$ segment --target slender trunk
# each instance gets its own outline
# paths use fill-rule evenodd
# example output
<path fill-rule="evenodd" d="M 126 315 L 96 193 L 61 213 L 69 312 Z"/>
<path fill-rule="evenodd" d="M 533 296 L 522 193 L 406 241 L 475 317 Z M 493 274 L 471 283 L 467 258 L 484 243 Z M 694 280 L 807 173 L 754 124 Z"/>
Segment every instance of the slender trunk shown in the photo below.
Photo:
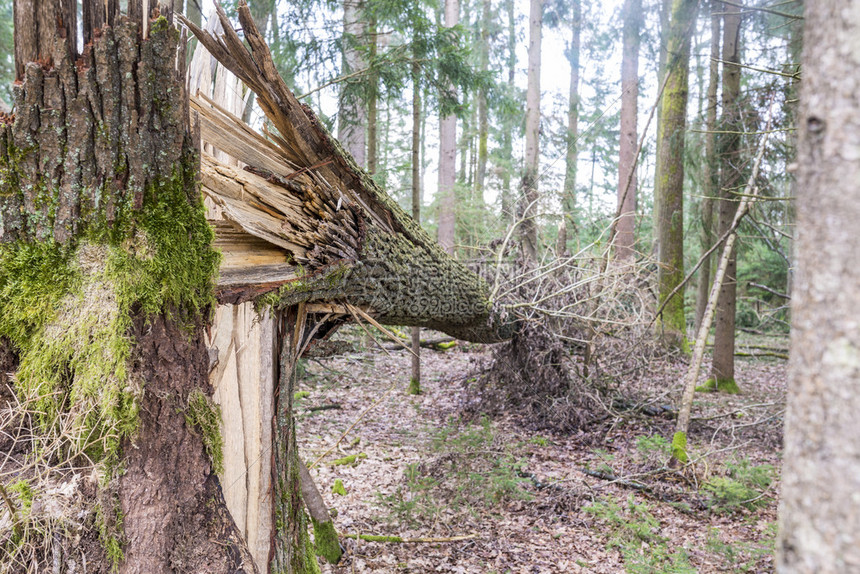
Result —
<path fill-rule="evenodd" d="M 416 58 L 413 62 L 411 71 L 413 91 L 412 104 L 412 217 L 420 225 L 421 198 L 420 171 L 420 158 L 419 154 L 421 143 L 420 132 L 421 120 L 420 65 Z M 412 327 L 411 332 L 411 345 L 413 353 L 411 364 L 411 375 L 409 389 L 409 394 L 416 395 L 420 393 L 421 374 L 420 369 L 420 327 Z"/>
<path fill-rule="evenodd" d="M 338 129 L 339 137 L 347 151 L 351 154 L 358 165 L 364 167 L 366 163 L 366 131 L 367 117 L 363 100 L 358 89 L 358 83 L 344 82 L 341 86 L 340 102 L 338 117 Z M 344 0 L 343 27 L 343 54 L 342 73 L 347 74 L 363 69 L 366 65 L 357 47 L 363 40 L 365 32 L 365 25 L 361 18 L 363 0 Z"/>
<path fill-rule="evenodd" d="M 526 106 L 526 145 L 518 215 L 522 220 L 520 227 L 522 247 L 522 257 L 527 264 L 536 262 L 538 257 L 538 237 L 535 217 L 538 211 L 538 171 L 539 149 L 541 46 L 543 0 L 530 0 L 528 75 Z"/>
<path fill-rule="evenodd" d="M 635 222 L 637 183 L 635 168 L 637 144 L 638 82 L 639 31 L 641 20 L 641 0 L 626 0 L 624 6 L 624 20 L 621 82 L 622 96 L 620 126 L 620 139 L 619 176 L 617 199 L 620 217 L 618 221 L 614 240 L 617 260 L 630 260 L 635 254 Z"/>
<path fill-rule="evenodd" d="M 488 159 L 488 137 L 489 131 L 487 90 L 484 86 L 479 92 L 478 97 L 478 146 L 476 180 L 475 188 L 478 205 L 483 205 L 483 199 Z M 487 73 L 489 62 L 489 31 L 492 0 L 482 0 L 482 8 L 480 42 L 480 69 L 482 73 Z"/>
<path fill-rule="evenodd" d="M 509 225 L 514 220 L 514 206 L 513 191 L 511 187 L 511 173 L 514 165 L 513 150 L 513 132 L 516 126 L 508 113 L 503 116 L 503 137 L 502 146 L 505 163 L 502 170 L 501 209 L 502 221 Z M 507 85 L 508 92 L 511 98 L 516 90 L 515 83 L 515 76 L 517 60 L 516 51 L 516 24 L 514 8 L 514 0 L 505 0 L 507 14 L 508 28 L 508 57 L 507 62 L 508 78 Z"/>
<path fill-rule="evenodd" d="M 857 310 L 860 305 L 860 235 L 856 232 L 860 214 L 860 196 L 857 192 L 860 175 L 857 135 L 860 131 L 860 92 L 857 88 L 860 68 L 856 45 L 860 23 L 860 4 L 856 1 L 818 0 L 806 3 L 800 111 L 797 124 L 799 130 L 796 244 L 796 273 L 792 297 L 792 321 L 783 466 L 781 484 L 776 564 L 782 574 L 831 574 L 860 571 L 860 501 L 860 461 L 857 438 L 860 433 L 860 395 L 855 391 L 860 377 L 860 333 Z"/>
<path fill-rule="evenodd" d="M 720 182 L 718 220 L 718 232 L 721 236 L 731 223 L 737 210 L 738 200 L 733 191 L 738 186 L 741 176 L 739 168 L 740 136 L 742 129 L 739 101 L 740 85 L 740 66 L 724 64 L 722 78 L 722 113 L 718 141 L 720 164 Z M 725 280 L 722 285 L 719 302 L 716 311 L 714 349 L 710 384 L 717 390 L 733 393 L 739 392 L 734 377 L 734 349 L 737 284 L 736 276 L 737 268 L 736 252 L 732 251 L 730 256 Z M 739 63 L 740 8 L 727 4 L 723 7 L 724 19 L 722 61 L 732 63 Z"/>
<path fill-rule="evenodd" d="M 684 152 L 688 90 L 688 78 L 691 38 L 694 27 L 697 8 L 697 0 L 673 0 L 666 40 L 667 52 L 670 56 L 666 66 L 666 83 L 660 107 L 662 112 L 657 130 L 659 150 L 656 173 L 660 175 L 655 184 L 655 195 L 659 209 L 657 216 L 658 257 L 658 285 L 659 301 L 661 305 L 684 279 L 683 248 L 683 214 Z M 658 319 L 658 332 L 665 345 L 687 351 L 683 287 L 664 306 L 662 314 Z"/>
<path fill-rule="evenodd" d="M 437 232 L 437 239 L 442 246 L 449 254 L 453 254 L 455 246 L 456 204 L 455 195 L 456 173 L 457 122 L 454 113 L 440 119 L 440 150 L 438 183 L 439 203 L 439 212 Z M 444 22 L 446 27 L 456 26 L 459 20 L 459 0 L 445 0 L 445 17 Z"/>
<path fill-rule="evenodd" d="M 664 83 L 668 59 L 667 56 L 667 43 L 670 31 L 669 30 L 671 9 L 673 0 L 660 0 L 660 46 L 658 58 L 657 77 L 658 75 L 658 85 L 662 86 Z M 654 229 L 656 230 L 659 226 L 659 218 L 661 197 L 655 191 L 653 201 L 653 207 Z M 655 157 L 659 158 L 661 154 L 661 148 L 663 144 L 659 136 L 656 141 L 655 150 Z M 662 180 L 659 170 L 661 166 L 659 161 L 655 162 L 655 174 L 654 178 L 655 182 Z M 662 125 L 662 106 L 658 105 L 656 112 L 657 120 L 656 126 Z M 659 252 L 659 234 L 655 234 L 655 253 Z"/>
<path fill-rule="evenodd" d="M 377 126 L 378 118 L 378 81 L 377 74 L 372 70 L 369 75 L 368 80 L 370 87 L 367 104 L 367 117 L 368 121 L 367 126 L 367 170 L 371 175 L 375 175 L 378 169 L 378 153 L 377 149 L 378 143 L 378 130 Z M 369 58 L 372 66 L 377 55 L 378 45 L 376 20 L 374 15 L 368 24 L 368 30 L 370 46 Z"/>
<path fill-rule="evenodd" d="M 579 83 L 582 17 L 580 0 L 572 0 L 572 6 L 571 37 L 568 55 L 570 66 L 570 74 L 568 108 L 567 144 L 565 162 L 565 176 L 562 195 L 562 218 L 557 245 L 557 255 L 562 256 L 567 250 L 568 237 L 570 233 L 576 233 L 576 182 L 578 154 Z"/>
<path fill-rule="evenodd" d="M 703 198 L 701 204 L 701 225 L 700 242 L 703 252 L 710 248 L 714 241 L 713 218 L 713 206 L 718 190 L 718 175 L 715 134 L 717 113 L 717 92 L 719 81 L 719 67 L 721 19 L 718 13 L 722 8 L 716 1 L 711 4 L 711 28 L 709 74 L 705 131 L 705 157 L 703 173 Z M 707 302 L 707 298 L 710 287 L 711 257 L 707 257 L 700 268 L 698 279 L 696 317 L 695 323 L 697 331 L 701 324 Z"/>

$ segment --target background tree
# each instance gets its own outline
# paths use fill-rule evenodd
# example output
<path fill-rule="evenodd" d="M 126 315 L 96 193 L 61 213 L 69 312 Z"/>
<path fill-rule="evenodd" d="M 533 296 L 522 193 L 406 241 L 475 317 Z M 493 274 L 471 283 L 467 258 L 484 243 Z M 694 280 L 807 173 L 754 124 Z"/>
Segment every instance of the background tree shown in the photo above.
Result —
<path fill-rule="evenodd" d="M 440 121 L 439 138 L 439 147 L 440 151 L 438 176 L 439 210 L 439 216 L 437 236 L 440 243 L 449 253 L 453 253 L 456 242 L 455 232 L 456 228 L 456 199 L 455 195 L 456 173 L 456 147 L 457 119 L 455 114 L 451 112 L 443 116 Z M 445 0 L 445 27 L 455 27 L 459 21 L 459 0 Z"/>
<path fill-rule="evenodd" d="M 663 308 L 662 315 L 658 319 L 658 330 L 663 341 L 668 345 L 686 349 L 686 322 L 684 308 L 683 286 L 679 289 L 684 277 L 683 245 L 684 219 L 683 214 L 684 150 L 688 93 L 688 76 L 691 39 L 696 19 L 697 0 L 673 0 L 665 41 L 668 56 L 664 80 L 665 86 L 660 105 L 661 115 L 657 126 L 658 150 L 655 187 L 655 201 L 657 208 L 658 286 L 658 298 Z M 677 289 L 676 294 L 670 298 L 670 294 Z"/>
<path fill-rule="evenodd" d="M 529 18 L 528 83 L 526 99 L 526 138 L 523 174 L 521 182 L 518 215 L 522 220 L 520 227 L 523 258 L 527 261 L 536 262 L 538 255 L 538 237 L 536 217 L 538 210 L 538 176 L 539 154 L 540 108 L 541 43 L 543 11 L 543 0 L 531 0 Z"/>
<path fill-rule="evenodd" d="M 722 236 L 731 225 L 737 210 L 738 200 L 734 191 L 742 182 L 740 147 L 743 128 L 740 100 L 741 73 L 740 62 L 740 7 L 725 4 L 723 20 L 722 57 L 723 66 L 722 81 L 722 111 L 718 147 L 720 174 L 718 236 Z M 725 279 L 722 284 L 716 310 L 713 361 L 709 385 L 717 390 L 732 393 L 738 392 L 738 387 L 734 379 L 734 362 L 735 318 L 737 295 L 737 251 L 733 250 L 730 255 Z"/>
<path fill-rule="evenodd" d="M 855 228 L 860 216 L 860 155 L 856 135 L 860 130 L 860 91 L 857 87 L 860 69 L 856 39 L 860 30 L 860 3 L 853 1 L 814 0 L 806 3 L 801 98 L 798 120 L 799 135 L 798 160 L 797 272 L 792 299 L 792 333 L 782 490 L 780 496 L 777 572 L 786 573 L 833 573 L 860 570 L 860 511 L 856 494 L 860 489 L 860 472 L 857 441 L 860 404 L 857 381 L 860 376 L 860 331 L 857 320 L 860 273 L 860 239 Z"/>
<path fill-rule="evenodd" d="M 580 77 L 580 61 L 582 18 L 581 0 L 572 0 L 570 21 L 571 33 L 567 54 L 570 67 L 570 79 L 569 83 L 565 164 L 565 171 L 561 205 L 562 217 L 557 245 L 557 251 L 560 255 L 566 252 L 569 234 L 576 232 L 576 191 L 579 136 L 578 126 L 580 101 L 579 91 Z"/>
<path fill-rule="evenodd" d="M 625 0 L 623 11 L 623 45 L 621 79 L 621 107 L 618 182 L 618 206 L 620 215 L 614 240 L 616 256 L 619 260 L 631 259 L 635 254 L 635 223 L 637 188 L 638 183 L 635 171 L 638 142 L 637 124 L 639 85 L 639 41 L 641 21 L 641 0 Z"/>

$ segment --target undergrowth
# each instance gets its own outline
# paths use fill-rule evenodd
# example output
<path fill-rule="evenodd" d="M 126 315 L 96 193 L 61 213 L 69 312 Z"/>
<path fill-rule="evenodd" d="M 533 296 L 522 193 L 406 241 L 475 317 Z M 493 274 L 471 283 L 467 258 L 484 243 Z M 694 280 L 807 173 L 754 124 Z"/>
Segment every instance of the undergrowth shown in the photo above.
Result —
<path fill-rule="evenodd" d="M 630 494 L 623 505 L 611 496 L 605 497 L 583 508 L 586 513 L 590 514 L 609 529 L 609 541 L 606 547 L 617 549 L 623 557 L 625 570 L 632 574 L 695 574 L 696 570 L 691 564 L 685 550 L 681 549 L 674 552 L 669 549 L 666 539 L 659 534 L 660 522 L 653 516 L 649 504 L 637 502 L 634 495 Z"/>

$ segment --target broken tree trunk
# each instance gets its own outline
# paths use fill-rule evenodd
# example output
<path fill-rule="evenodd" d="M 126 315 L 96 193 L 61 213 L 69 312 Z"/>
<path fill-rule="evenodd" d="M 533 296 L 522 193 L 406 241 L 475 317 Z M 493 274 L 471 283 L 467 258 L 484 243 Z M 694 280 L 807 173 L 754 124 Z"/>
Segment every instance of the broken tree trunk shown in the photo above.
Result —
<path fill-rule="evenodd" d="M 257 277 L 258 267 L 237 267 L 230 285 L 219 285 L 219 301 L 236 303 L 270 293 L 264 301 L 282 308 L 304 301 L 348 302 L 367 311 L 382 323 L 439 329 L 459 338 L 479 342 L 498 342 L 512 337 L 518 323 L 489 299 L 489 290 L 482 280 L 452 258 L 361 170 L 329 135 L 308 107 L 301 105 L 277 73 L 269 51 L 243 2 L 237 10 L 245 42 L 239 37 L 221 9 L 218 13 L 226 33 L 214 36 L 185 21 L 211 53 L 258 95 L 258 102 L 277 132 L 264 139 L 213 102 L 199 101 L 194 106 L 201 114 L 201 133 L 226 152 L 249 166 L 243 171 L 227 168 L 211 158 L 204 158 L 202 178 L 205 192 L 224 209 L 225 217 L 242 230 L 283 249 L 283 262 L 272 264 L 272 277 Z"/>
<path fill-rule="evenodd" d="M 83 46 L 77 47 L 76 3 L 56 0 L 15 0 L 16 115 L 0 120 L 0 346 L 11 348 L 18 362 L 13 385 L 23 408 L 33 409 L 32 433 L 38 443 L 59 445 L 52 452 L 34 448 L 21 471 L 42 507 L 50 506 L 51 486 L 74 491 L 74 516 L 52 518 L 60 529 L 33 529 L 28 545 L 13 545 L 0 531 L 0 572 L 74 570 L 82 565 L 91 572 L 257 572 L 246 545 L 227 509 L 215 470 L 222 462 L 216 410 L 212 403 L 203 335 L 214 299 L 214 278 L 220 257 L 211 247 L 213 234 L 204 216 L 198 185 L 199 157 L 192 136 L 184 84 L 185 40 L 172 25 L 170 11 L 131 0 L 124 15 L 115 2 L 83 1 Z M 24 547 L 36 549 L 24 562 L 17 552 Z M 31 514 L 35 525 L 46 518 Z"/>

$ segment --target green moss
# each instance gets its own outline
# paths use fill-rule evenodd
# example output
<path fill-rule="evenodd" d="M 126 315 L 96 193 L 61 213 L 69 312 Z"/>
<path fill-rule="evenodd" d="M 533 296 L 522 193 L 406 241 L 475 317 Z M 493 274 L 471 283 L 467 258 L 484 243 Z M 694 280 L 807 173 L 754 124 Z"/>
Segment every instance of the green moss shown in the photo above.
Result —
<path fill-rule="evenodd" d="M 420 390 L 420 383 L 418 379 L 414 377 L 411 377 L 408 389 L 408 394 L 413 395 L 419 395 L 421 391 Z"/>
<path fill-rule="evenodd" d="M 341 557 L 342 553 L 337 533 L 331 520 L 324 522 L 319 522 L 312 518 L 314 533 L 315 550 L 317 555 L 324 557 L 330 564 L 337 564 Z"/>
<path fill-rule="evenodd" d="M 740 394 L 740 389 L 736 382 L 733 378 L 717 378 L 711 377 L 702 385 L 695 388 L 696 392 L 722 392 L 728 394 Z"/>
<path fill-rule="evenodd" d="M 367 458 L 366 453 L 355 454 L 346 456 L 342 458 L 334 460 L 332 463 L 333 466 L 347 465 L 356 464 L 359 460 Z"/>
<path fill-rule="evenodd" d="M 339 495 L 344 496 L 347 494 L 345 487 L 341 479 L 336 479 L 332 487 L 332 492 Z"/>
<path fill-rule="evenodd" d="M 311 393 L 308 391 L 298 391 L 294 393 L 293 397 L 294 401 L 298 401 L 302 399 L 309 397 Z"/>
<path fill-rule="evenodd" d="M 671 448 L 673 458 L 684 465 L 688 462 L 687 445 L 687 436 L 685 432 L 676 432 L 673 437 Z"/>
<path fill-rule="evenodd" d="M 347 535 L 346 538 L 350 538 L 357 539 L 374 542 L 403 543 L 403 538 L 399 536 L 370 535 L 364 534 L 356 535 L 355 533 L 351 535 Z"/>
<path fill-rule="evenodd" d="M 34 493 L 28 481 L 21 479 L 7 487 L 9 492 L 17 493 L 23 509 L 26 515 L 31 510 L 34 497 Z"/>
<path fill-rule="evenodd" d="M 219 407 L 212 400 L 199 390 L 195 390 L 188 396 L 188 403 L 184 413 L 186 422 L 190 428 L 196 428 L 201 432 L 203 443 L 207 453 L 210 458 L 215 473 L 223 476 L 224 469 L 223 448 L 223 441 L 220 429 L 221 416 Z"/>
<path fill-rule="evenodd" d="M 118 572 L 120 565 L 124 559 L 123 543 L 123 521 L 124 517 L 117 497 L 112 497 L 112 508 L 107 514 L 100 503 L 95 508 L 95 519 L 100 541 L 111 564 L 113 572 Z"/>

